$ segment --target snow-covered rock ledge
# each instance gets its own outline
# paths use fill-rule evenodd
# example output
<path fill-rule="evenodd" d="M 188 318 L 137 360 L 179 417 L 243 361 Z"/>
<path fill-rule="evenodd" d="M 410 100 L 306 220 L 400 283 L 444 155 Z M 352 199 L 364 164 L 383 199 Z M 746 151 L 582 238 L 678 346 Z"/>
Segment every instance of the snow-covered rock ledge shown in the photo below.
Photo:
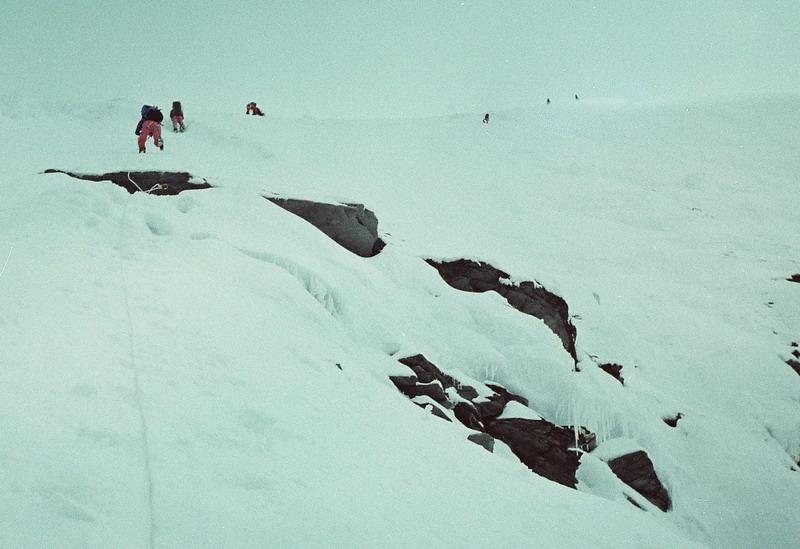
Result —
<path fill-rule="evenodd" d="M 61 173 L 77 179 L 96 182 L 108 181 L 126 189 L 131 194 L 138 192 L 145 192 L 156 195 L 175 195 L 187 190 L 207 189 L 213 187 L 204 179 L 199 182 L 192 182 L 195 178 L 187 172 L 135 171 L 108 172 L 100 175 L 82 174 L 56 169 L 46 169 L 44 174 Z"/>
<path fill-rule="evenodd" d="M 475 292 L 495 291 L 506 299 L 511 306 L 524 313 L 540 319 L 560 338 L 563 346 L 577 364 L 577 357 L 575 348 L 576 330 L 569 317 L 569 309 L 566 301 L 534 281 L 526 281 L 515 284 L 510 282 L 510 275 L 486 263 L 463 259 L 452 261 L 439 261 L 428 258 L 427 263 L 436 268 L 443 279 L 451 286 L 462 291 Z"/>

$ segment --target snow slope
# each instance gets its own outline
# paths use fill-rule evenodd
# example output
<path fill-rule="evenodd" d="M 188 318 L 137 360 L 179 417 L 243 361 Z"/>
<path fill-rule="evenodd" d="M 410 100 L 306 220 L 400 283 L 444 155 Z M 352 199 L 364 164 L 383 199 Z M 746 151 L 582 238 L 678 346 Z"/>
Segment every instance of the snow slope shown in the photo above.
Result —
<path fill-rule="evenodd" d="M 187 134 L 165 133 L 166 149 L 137 156 L 133 132 L 140 100 L 128 99 L 44 106 L 0 104 L 0 269 L 0 493 L 0 546 L 7 547 L 249 547 L 458 547 L 490 541 L 499 547 L 791 547 L 799 537 L 800 378 L 782 361 L 800 335 L 800 287 L 784 279 L 800 270 L 797 198 L 798 96 L 695 103 L 632 105 L 589 101 L 497 114 L 484 126 L 478 113 L 436 118 L 363 121 L 261 118 L 186 103 Z M 582 424 L 597 433 L 601 446 L 582 460 L 578 492 L 533 475 L 501 446 L 493 455 L 466 440 L 467 432 L 416 407 L 392 387 L 387 375 L 405 371 L 396 359 L 421 352 L 444 370 L 498 382 L 531 400 L 531 409 L 557 424 Z M 494 294 L 465 294 L 448 287 L 422 258 L 486 260 L 519 280 L 536 280 L 566 299 L 577 328 L 580 373 L 544 323 L 520 314 Z M 330 202 L 359 202 L 376 212 L 387 247 L 373 259 L 352 255 L 307 223 L 261 198 L 268 194 Z M 169 197 L 130 195 L 114 185 L 39 173 L 48 167 L 95 174 L 115 170 L 187 170 L 216 187 Z M 639 511 L 625 500 L 621 485 L 600 460 L 637 448 L 646 449 L 674 502 L 671 512 Z M 623 364 L 624 387 L 595 366 L 603 361 Z M 674 430 L 661 419 L 684 414 Z"/>

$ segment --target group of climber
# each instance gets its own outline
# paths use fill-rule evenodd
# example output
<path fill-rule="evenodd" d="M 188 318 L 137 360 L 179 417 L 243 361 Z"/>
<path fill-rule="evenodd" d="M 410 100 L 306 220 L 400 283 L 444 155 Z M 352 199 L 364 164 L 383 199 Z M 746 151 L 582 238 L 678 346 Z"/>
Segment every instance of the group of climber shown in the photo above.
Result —
<path fill-rule="evenodd" d="M 161 124 L 164 118 L 162 113 L 158 106 L 143 105 L 141 111 L 141 118 L 136 128 L 135 133 L 138 137 L 139 153 L 146 153 L 146 142 L 148 138 L 152 136 L 154 145 L 162 151 L 164 148 L 164 142 L 161 136 Z M 180 101 L 174 101 L 169 115 L 174 132 L 184 132 L 186 128 L 184 122 L 184 115 Z M 264 112 L 257 106 L 256 102 L 249 102 L 246 106 L 246 114 L 260 116 L 264 116 Z"/>
<path fill-rule="evenodd" d="M 146 149 L 145 145 L 148 137 L 152 136 L 154 144 L 162 151 L 164 148 L 164 142 L 161 136 L 161 123 L 163 120 L 163 115 L 158 106 L 143 105 L 141 111 L 141 118 L 136 128 L 135 133 L 138 137 L 139 153 L 146 153 Z M 185 131 L 184 117 L 180 101 L 174 101 L 170 113 L 170 117 L 174 132 L 181 132 Z"/>
<path fill-rule="evenodd" d="M 490 119 L 490 117 L 489 113 L 486 113 L 483 118 L 482 121 L 484 124 L 488 124 Z M 551 104 L 551 100 L 548 96 L 548 98 L 546 98 L 546 104 L 549 105 Z M 578 94 L 574 94 L 574 99 L 578 102 L 579 98 Z"/>
<path fill-rule="evenodd" d="M 547 105 L 551 104 L 551 101 L 549 97 L 546 99 L 546 103 Z M 575 93 L 574 98 L 576 101 L 580 99 L 579 98 L 578 94 L 576 94 Z"/>

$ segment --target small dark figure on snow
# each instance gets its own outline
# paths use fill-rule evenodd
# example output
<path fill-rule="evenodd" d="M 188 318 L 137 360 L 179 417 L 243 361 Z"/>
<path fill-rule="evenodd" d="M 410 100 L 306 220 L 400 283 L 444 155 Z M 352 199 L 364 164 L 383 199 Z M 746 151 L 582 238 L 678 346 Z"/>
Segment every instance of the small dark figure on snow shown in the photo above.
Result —
<path fill-rule="evenodd" d="M 170 112 L 170 117 L 172 124 L 174 132 L 181 132 L 185 131 L 184 118 L 181 103 L 178 101 L 174 101 L 172 104 L 172 108 Z"/>
<path fill-rule="evenodd" d="M 146 153 L 145 144 L 149 136 L 153 137 L 154 144 L 162 150 L 164 149 L 164 144 L 161 135 L 161 123 L 163 120 L 163 115 L 157 106 L 143 105 L 141 111 L 141 119 L 138 124 L 135 133 L 138 137 L 139 153 Z"/>
<path fill-rule="evenodd" d="M 576 93 L 574 96 L 575 100 L 579 100 L 579 97 Z"/>
<path fill-rule="evenodd" d="M 486 113 L 483 118 L 483 120 L 482 120 L 484 124 L 488 124 L 489 123 L 489 119 L 490 117 L 489 113 Z"/>
<path fill-rule="evenodd" d="M 546 103 L 547 104 L 549 105 L 551 102 L 550 98 L 547 98 Z"/>
<path fill-rule="evenodd" d="M 262 110 L 257 106 L 256 102 L 251 102 L 247 104 L 246 109 L 246 114 L 251 115 L 249 114 L 260 116 L 264 116 L 264 114 Z"/>

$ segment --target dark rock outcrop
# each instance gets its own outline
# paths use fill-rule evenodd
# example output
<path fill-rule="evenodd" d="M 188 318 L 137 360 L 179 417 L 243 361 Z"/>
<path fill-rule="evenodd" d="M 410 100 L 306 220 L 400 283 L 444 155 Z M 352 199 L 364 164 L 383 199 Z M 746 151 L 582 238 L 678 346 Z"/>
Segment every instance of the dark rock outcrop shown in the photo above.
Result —
<path fill-rule="evenodd" d="M 496 384 L 485 384 L 493 392 L 489 395 L 480 397 L 476 389 L 443 372 L 419 353 L 399 360 L 413 371 L 413 375 L 390 377 L 392 381 L 401 392 L 413 398 L 422 395 L 428 396 L 446 408 L 451 408 L 455 416 L 463 425 L 478 432 L 470 435 L 469 439 L 487 447 L 485 441 L 498 439 L 506 443 L 520 460 L 533 471 L 549 479 L 574 488 L 576 483 L 575 477 L 580 457 L 576 448 L 576 433 L 572 427 L 560 427 L 543 419 L 537 420 L 518 418 L 498 419 L 508 402 L 515 401 L 527 406 L 528 400 Z M 597 446 L 595 435 L 580 426 L 577 430 L 577 448 L 586 452 L 592 451 Z M 430 387 L 438 387 L 434 392 Z M 457 397 L 451 389 L 456 389 Z"/>
<path fill-rule="evenodd" d="M 508 274 L 486 263 L 462 259 L 449 262 L 439 262 L 428 258 L 427 263 L 436 268 L 444 280 L 453 287 L 460 290 L 472 292 L 494 291 L 503 296 L 512 307 L 524 313 L 540 319 L 560 338 L 563 346 L 577 364 L 575 347 L 576 329 L 569 318 L 568 305 L 562 298 L 548 291 L 538 283 L 527 281 L 515 285 L 508 282 Z"/>
<path fill-rule="evenodd" d="M 506 402 L 515 401 L 520 403 L 527 407 L 529 403 L 528 399 L 518 395 L 512 393 L 505 388 L 499 385 L 490 383 L 486 383 L 487 387 L 488 387 L 503 398 Z"/>
<path fill-rule="evenodd" d="M 673 428 L 677 427 L 678 422 L 683 418 L 683 414 L 678 412 L 675 416 L 663 418 L 661 419 L 665 422 L 664 423 Z"/>
<path fill-rule="evenodd" d="M 478 394 L 476 390 L 470 386 L 462 384 L 452 377 L 442 372 L 439 368 L 429 361 L 421 354 L 411 356 L 400 359 L 399 362 L 411 368 L 421 383 L 429 383 L 435 380 L 439 381 L 445 390 L 453 386 L 461 397 L 470 400 L 477 398 Z"/>
<path fill-rule="evenodd" d="M 372 257 L 378 254 L 386 244 L 378 236 L 377 231 L 378 221 L 374 213 L 360 204 L 328 204 L 296 199 L 288 199 L 265 196 L 267 200 L 300 217 L 312 224 L 344 248 L 361 257 Z"/>
<path fill-rule="evenodd" d="M 501 414 L 507 401 L 505 397 L 495 392 L 487 398 L 478 399 L 478 391 L 473 387 L 463 383 L 444 372 L 420 354 L 399 359 L 398 361 L 410 368 L 414 375 L 410 376 L 390 376 L 391 380 L 400 391 L 411 398 L 423 394 L 432 398 L 447 408 L 452 408 L 456 418 L 468 428 L 480 431 L 485 431 L 484 423 L 495 418 Z M 446 391 L 453 388 L 459 397 L 448 398 Z"/>
<path fill-rule="evenodd" d="M 800 283 L 800 273 L 796 274 L 794 274 L 790 276 L 790 277 L 786 279 L 791 282 Z"/>
<path fill-rule="evenodd" d="M 390 380 L 400 392 L 408 396 L 407 392 L 418 383 L 417 377 L 413 375 L 408 376 L 389 376 Z"/>
<path fill-rule="evenodd" d="M 484 431 L 485 429 L 480 417 L 480 415 L 476 407 L 470 403 L 463 401 L 457 403 L 454 408 L 453 411 L 457 419 L 468 428 L 479 431 Z"/>
<path fill-rule="evenodd" d="M 642 450 L 621 456 L 608 462 L 609 466 L 616 476 L 664 512 L 668 511 L 671 507 L 671 500 L 668 493 L 656 475 L 652 462 L 646 452 Z"/>
<path fill-rule="evenodd" d="M 390 379 L 403 394 L 412 399 L 418 396 L 427 396 L 439 403 L 446 403 L 448 400 L 441 384 L 437 381 L 426 383 L 418 383 L 415 377 L 397 376 L 390 376 Z"/>
<path fill-rule="evenodd" d="M 488 425 L 487 433 L 507 444 L 518 458 L 533 471 L 542 476 L 558 483 L 574 488 L 576 484 L 576 473 L 579 462 L 579 455 L 574 449 L 574 434 L 572 430 L 557 426 L 544 420 L 514 419 L 498 419 Z"/>
<path fill-rule="evenodd" d="M 501 395 L 496 393 L 485 399 L 472 401 L 478 411 L 481 418 L 485 421 L 490 421 L 495 419 L 501 415 L 508 401 Z"/>
<path fill-rule="evenodd" d="M 428 258 L 427 263 L 437 269 L 443 279 L 451 286 L 462 291 L 477 292 L 496 291 L 501 285 L 501 280 L 507 280 L 510 275 L 486 263 L 462 259 L 449 262 L 437 262 Z"/>
<path fill-rule="evenodd" d="M 798 342 L 792 342 L 791 345 L 792 349 L 791 353 L 791 357 L 786 360 L 786 364 L 790 366 L 799 376 L 800 374 L 800 350 L 798 350 Z"/>
<path fill-rule="evenodd" d="M 607 363 L 598 365 L 600 369 L 601 369 L 616 379 L 624 386 L 624 379 L 621 374 L 623 366 L 618 364 L 612 363 Z"/>
<path fill-rule="evenodd" d="M 156 171 L 134 172 L 110 172 L 99 175 L 81 174 L 55 169 L 47 169 L 43 173 L 62 173 L 74 178 L 95 182 L 108 181 L 126 189 L 130 194 L 142 191 L 155 195 L 176 195 L 183 191 L 213 188 L 205 179 L 202 183 L 191 183 L 193 176 L 186 172 L 160 172 Z"/>
<path fill-rule="evenodd" d="M 429 382 L 437 379 L 446 385 L 451 386 L 454 384 L 454 379 L 442 372 L 422 354 L 415 355 L 399 359 L 399 362 L 411 368 L 414 373 L 421 382 Z"/>

